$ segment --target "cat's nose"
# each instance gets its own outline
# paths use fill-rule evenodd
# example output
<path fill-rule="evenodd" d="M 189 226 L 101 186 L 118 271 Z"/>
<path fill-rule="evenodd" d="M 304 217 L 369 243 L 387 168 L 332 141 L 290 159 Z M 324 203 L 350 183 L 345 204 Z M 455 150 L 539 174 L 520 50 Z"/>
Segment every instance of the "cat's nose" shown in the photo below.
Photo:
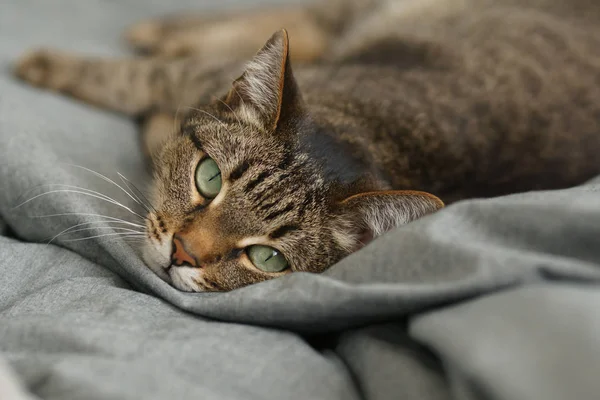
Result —
<path fill-rule="evenodd" d="M 189 253 L 186 249 L 185 243 L 183 239 L 176 235 L 173 238 L 173 250 L 171 258 L 172 260 L 172 264 L 176 266 L 184 266 L 199 267 L 196 258 Z"/>

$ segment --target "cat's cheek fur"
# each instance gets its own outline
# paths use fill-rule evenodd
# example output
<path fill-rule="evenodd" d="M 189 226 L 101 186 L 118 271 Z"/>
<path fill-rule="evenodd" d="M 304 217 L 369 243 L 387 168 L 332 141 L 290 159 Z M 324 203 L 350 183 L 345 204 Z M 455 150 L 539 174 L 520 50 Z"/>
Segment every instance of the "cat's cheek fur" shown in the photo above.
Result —
<path fill-rule="evenodd" d="M 147 266 L 162 279 L 171 284 L 171 278 L 166 269 L 171 263 L 170 255 L 171 253 L 171 249 L 170 240 L 165 240 L 168 238 L 163 238 L 160 244 L 156 240 L 147 239 L 143 246 L 142 253 L 142 257 Z"/>

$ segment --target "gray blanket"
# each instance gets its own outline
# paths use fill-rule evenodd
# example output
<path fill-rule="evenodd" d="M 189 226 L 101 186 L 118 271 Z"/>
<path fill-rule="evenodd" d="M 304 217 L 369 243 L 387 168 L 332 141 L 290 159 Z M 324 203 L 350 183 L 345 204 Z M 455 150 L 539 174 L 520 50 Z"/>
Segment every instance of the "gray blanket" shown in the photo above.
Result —
<path fill-rule="evenodd" d="M 104 193 L 135 210 L 135 203 L 117 188 L 80 165 L 118 180 L 117 171 L 137 183 L 147 182 L 132 121 L 17 83 L 9 76 L 9 62 L 26 48 L 45 45 L 97 54 L 123 54 L 118 34 L 126 25 L 142 17 L 179 9 L 208 7 L 209 0 L 147 1 L 69 0 L 0 2 L 0 203 L 0 240 L 0 359 L 0 399 L 92 399 L 413 399 L 417 400 L 460 399 L 597 399 L 600 395 L 600 267 L 600 184 L 592 183 L 570 190 L 521 194 L 503 198 L 460 203 L 389 234 L 320 275 L 296 274 L 228 293 L 192 294 L 179 292 L 157 278 L 143 264 L 130 243 L 100 228 L 57 237 L 49 245 L 47 239 L 76 224 L 83 228 L 98 227 L 96 214 L 137 220 L 123 207 L 81 193 L 71 185 Z M 73 238 L 101 236 L 75 242 Z"/>

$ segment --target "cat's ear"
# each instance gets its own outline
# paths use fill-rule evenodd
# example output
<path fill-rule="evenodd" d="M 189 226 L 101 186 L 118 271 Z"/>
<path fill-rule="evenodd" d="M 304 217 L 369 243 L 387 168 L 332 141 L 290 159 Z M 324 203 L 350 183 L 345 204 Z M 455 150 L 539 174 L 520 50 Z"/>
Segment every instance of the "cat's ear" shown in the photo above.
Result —
<path fill-rule="evenodd" d="M 377 191 L 357 194 L 349 197 L 341 202 L 340 214 L 344 225 L 354 233 L 354 239 L 339 237 L 347 243 L 339 243 L 344 247 L 349 247 L 355 251 L 369 242 L 374 238 L 392 229 L 432 213 L 444 207 L 444 203 L 434 195 L 425 192 L 415 191 Z"/>
<path fill-rule="evenodd" d="M 234 109 L 242 109 L 254 118 L 258 118 L 260 124 L 270 131 L 274 130 L 282 120 L 298 112 L 301 105 L 301 97 L 290 65 L 288 33 L 285 29 L 275 33 L 247 66 L 241 77 L 234 81 L 233 85 L 225 100 L 228 105 Z"/>

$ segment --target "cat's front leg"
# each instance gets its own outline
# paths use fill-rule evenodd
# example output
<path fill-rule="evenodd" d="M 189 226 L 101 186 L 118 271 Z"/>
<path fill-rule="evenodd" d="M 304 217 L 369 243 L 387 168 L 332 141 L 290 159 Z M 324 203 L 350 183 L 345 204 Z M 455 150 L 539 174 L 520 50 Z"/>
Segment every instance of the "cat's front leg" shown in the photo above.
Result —
<path fill-rule="evenodd" d="M 64 94 L 103 108 L 134 116 L 156 111 L 175 113 L 178 108 L 195 104 L 202 93 L 204 86 L 211 86 L 203 76 L 210 76 L 209 72 L 223 64 L 219 63 L 211 64 L 195 58 L 187 58 L 175 60 L 167 60 L 159 58 L 137 58 L 116 60 L 84 57 L 56 50 L 37 50 L 26 54 L 16 63 L 15 74 L 23 80 L 35 86 Z"/>
<path fill-rule="evenodd" d="M 176 57 L 192 55 L 221 59 L 240 59 L 251 58 L 273 32 L 283 28 L 290 32 L 294 52 L 292 56 L 295 62 L 311 62 L 321 57 L 331 42 L 333 32 L 316 17 L 313 8 L 295 6 L 267 8 L 260 10 L 233 12 L 202 16 L 191 16 L 187 15 L 143 21 L 133 26 L 124 34 L 129 44 L 139 51 L 165 57 Z"/>
<path fill-rule="evenodd" d="M 16 64 L 14 71 L 17 76 L 23 80 L 34 86 L 47 89 L 54 91 L 64 91 L 75 85 L 81 77 L 81 68 L 82 60 L 77 57 L 61 51 L 53 50 L 40 49 L 38 50 L 30 51 L 21 56 Z"/>
<path fill-rule="evenodd" d="M 31 85 L 77 98 L 91 104 L 130 115 L 135 115 L 143 112 L 152 106 L 151 84 L 146 78 L 152 69 L 152 63 L 146 60 L 121 60 L 115 61 L 83 57 L 58 50 L 43 49 L 28 52 L 17 61 L 14 71 L 17 76 Z"/>
<path fill-rule="evenodd" d="M 390 2 L 390 0 L 315 0 L 300 4 L 284 6 L 280 5 L 248 10 L 236 10 L 206 15 L 190 13 L 143 21 L 136 24 L 126 31 L 125 38 L 137 51 L 171 57 L 195 54 L 211 57 L 236 58 L 250 58 L 262 46 L 265 39 L 273 32 L 283 28 L 289 31 L 294 49 L 292 57 L 295 62 L 310 62 L 322 57 L 338 35 L 345 31 L 350 30 L 356 21 L 362 20 L 381 4 Z"/>

